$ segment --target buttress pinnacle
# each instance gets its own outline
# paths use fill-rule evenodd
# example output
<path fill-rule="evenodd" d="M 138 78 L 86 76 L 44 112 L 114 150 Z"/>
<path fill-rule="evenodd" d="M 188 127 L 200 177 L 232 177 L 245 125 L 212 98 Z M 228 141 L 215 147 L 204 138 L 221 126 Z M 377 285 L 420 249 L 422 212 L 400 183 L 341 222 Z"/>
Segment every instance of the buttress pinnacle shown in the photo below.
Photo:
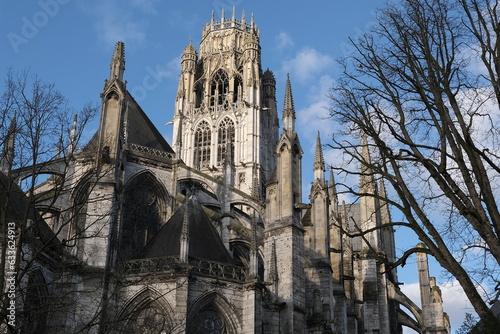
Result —
<path fill-rule="evenodd" d="M 369 146 L 367 137 L 364 133 L 362 137 L 361 157 L 362 161 L 361 160 L 360 183 L 360 189 L 362 192 L 373 193 L 375 190 L 375 186 L 374 175 L 372 170 L 371 159 L 369 150 Z"/>
<path fill-rule="evenodd" d="M 123 75 L 125 68 L 124 43 L 119 41 L 116 44 L 113 56 L 111 61 L 110 68 L 110 81 L 114 81 L 112 80 L 116 79 L 120 81 L 123 81 Z"/>
<path fill-rule="evenodd" d="M 318 131 L 316 143 L 315 154 L 314 166 L 314 170 L 319 170 L 324 171 L 325 169 L 322 147 L 320 135 L 320 132 Z"/>
<path fill-rule="evenodd" d="M 291 86 L 289 74 L 287 74 L 287 79 L 286 83 L 284 103 L 283 112 L 283 116 L 284 129 L 288 131 L 293 132 L 294 130 L 295 112 Z"/>

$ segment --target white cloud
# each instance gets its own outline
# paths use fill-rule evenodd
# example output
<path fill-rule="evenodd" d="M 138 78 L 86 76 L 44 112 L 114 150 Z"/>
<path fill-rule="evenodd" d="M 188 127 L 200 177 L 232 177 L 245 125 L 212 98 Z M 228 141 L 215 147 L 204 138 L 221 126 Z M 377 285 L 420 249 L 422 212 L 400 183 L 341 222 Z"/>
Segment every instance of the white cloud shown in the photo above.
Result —
<path fill-rule="evenodd" d="M 307 47 L 305 47 L 298 52 L 294 58 L 286 61 L 284 61 L 282 68 L 285 73 L 292 73 L 294 77 L 300 82 L 305 83 L 316 77 L 333 65 L 333 58 L 328 55 L 321 53 L 315 49 Z"/>
<path fill-rule="evenodd" d="M 288 46 L 293 46 L 294 44 L 292 38 L 285 32 L 280 32 L 275 38 L 276 48 L 279 50 L 283 49 Z"/>
<path fill-rule="evenodd" d="M 144 74 L 141 80 L 136 80 L 136 85 L 127 87 L 138 103 L 144 101 L 149 94 L 153 91 L 161 87 L 165 79 L 169 78 L 173 78 L 177 76 L 180 71 L 180 55 L 174 58 L 167 62 L 163 64 L 147 65 L 144 70 Z"/>
<path fill-rule="evenodd" d="M 159 0 L 131 0 L 131 4 L 136 7 L 139 7 L 144 13 L 156 15 L 158 12 L 156 8 L 156 6 L 159 2 Z"/>
<path fill-rule="evenodd" d="M 143 16 L 137 14 L 137 7 L 141 8 L 144 14 L 154 14 L 155 10 L 154 5 L 157 0 L 131 0 L 128 6 L 116 0 L 102 0 L 100 1 L 90 1 L 82 3 L 82 10 L 88 15 L 93 18 L 94 22 L 93 26 L 96 32 L 98 39 L 107 44 L 107 45 L 116 43 L 118 41 L 122 41 L 126 43 L 142 43 L 145 39 L 146 35 L 147 21 Z"/>
<path fill-rule="evenodd" d="M 307 100 L 309 104 L 304 108 L 297 111 L 297 122 L 296 126 L 301 135 L 314 143 L 318 131 L 320 131 L 322 138 L 329 138 L 332 130 L 333 121 L 327 119 L 328 113 L 327 106 L 328 108 L 330 102 L 327 96 L 328 89 L 333 86 L 333 79 L 328 75 L 324 75 L 319 78 L 318 82 L 311 86 L 308 93 Z M 311 150 L 314 154 L 314 145 Z"/>
<path fill-rule="evenodd" d="M 136 42 L 140 43 L 144 41 L 145 37 L 145 33 L 142 28 L 141 24 L 132 22 L 122 22 L 118 20 L 104 20 L 100 21 L 95 25 L 97 30 L 102 32 L 101 39 L 108 44 L 112 44 L 118 41 L 131 42 Z"/>
<path fill-rule="evenodd" d="M 330 149 L 324 146 L 326 144 L 332 144 L 332 135 L 337 124 L 333 120 L 329 118 L 328 108 L 330 104 L 330 100 L 327 96 L 328 91 L 332 86 L 334 81 L 332 77 L 328 75 L 322 75 L 315 84 L 311 85 L 306 97 L 308 104 L 303 108 L 296 110 L 296 128 L 300 135 L 302 146 L 303 144 L 304 155 L 308 157 L 315 157 L 316 138 L 319 130 L 323 147 L 323 154 L 327 171 L 326 177 L 329 178 L 329 170 L 328 166 L 332 165 L 337 167 L 344 166 L 345 161 L 345 157 L 341 151 Z M 354 175 L 338 174 L 334 172 L 335 181 L 340 183 L 351 184 L 357 184 L 358 176 Z M 340 201 L 352 202 L 353 200 L 349 195 L 341 194 L 339 198 Z M 310 180 L 304 178 L 304 182 L 303 189 L 308 189 Z M 305 168 L 312 168 L 312 162 L 305 162 Z M 344 189 L 340 187 L 338 190 Z"/>

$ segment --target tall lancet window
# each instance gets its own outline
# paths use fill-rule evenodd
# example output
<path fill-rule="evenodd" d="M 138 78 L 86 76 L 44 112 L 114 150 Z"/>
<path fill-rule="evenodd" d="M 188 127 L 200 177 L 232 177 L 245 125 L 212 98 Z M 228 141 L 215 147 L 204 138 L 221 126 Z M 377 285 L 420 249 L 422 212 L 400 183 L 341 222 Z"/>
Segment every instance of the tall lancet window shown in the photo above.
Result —
<path fill-rule="evenodd" d="M 47 326 L 47 307 L 46 303 L 49 296 L 47 286 L 48 286 L 40 269 L 37 269 L 29 274 L 28 283 L 25 290 L 23 315 L 26 320 L 26 325 L 24 333 L 45 333 L 49 332 Z"/>
<path fill-rule="evenodd" d="M 234 122 L 230 118 L 226 117 L 222 121 L 219 126 L 218 135 L 218 152 L 217 161 L 218 165 L 222 164 L 226 158 L 229 148 L 234 155 L 234 149 L 235 131 Z"/>
<path fill-rule="evenodd" d="M 236 103 L 241 102 L 242 98 L 242 80 L 240 76 L 236 75 L 234 79 L 234 86 L 233 101 L 231 102 Z"/>
<path fill-rule="evenodd" d="M 204 86 L 202 82 L 197 82 L 195 85 L 195 108 L 200 108 L 202 104 L 203 98 L 203 96 Z"/>
<path fill-rule="evenodd" d="M 220 69 L 214 74 L 211 82 L 210 101 L 210 106 L 218 106 L 227 107 L 227 95 L 229 92 L 229 80 L 228 76 L 224 70 Z"/>
<path fill-rule="evenodd" d="M 125 186 L 123 197 L 121 226 L 120 230 L 119 255 L 121 259 L 128 259 L 136 255 L 143 250 L 144 246 L 154 237 L 161 227 L 162 215 L 165 209 L 164 195 L 158 182 L 150 173 L 137 176 Z"/>
<path fill-rule="evenodd" d="M 76 255 L 81 255 L 83 250 L 83 246 L 85 237 L 85 233 L 87 214 L 87 206 L 89 199 L 89 184 L 85 183 L 77 188 L 75 200 L 73 208 L 74 209 L 72 222 L 69 227 L 68 236 L 66 241 L 67 245 L 71 248 L 71 254 Z"/>
<path fill-rule="evenodd" d="M 194 144 L 195 148 L 194 152 L 194 156 L 195 168 L 199 169 L 210 166 L 211 151 L 211 134 L 210 125 L 206 121 L 202 121 L 198 126 L 195 133 Z"/>

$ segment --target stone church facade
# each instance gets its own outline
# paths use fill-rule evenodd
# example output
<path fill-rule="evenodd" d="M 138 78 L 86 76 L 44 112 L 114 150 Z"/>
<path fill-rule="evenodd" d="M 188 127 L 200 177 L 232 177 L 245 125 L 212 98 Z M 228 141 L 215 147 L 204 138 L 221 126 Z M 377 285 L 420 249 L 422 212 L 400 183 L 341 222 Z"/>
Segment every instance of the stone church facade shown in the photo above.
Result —
<path fill-rule="evenodd" d="M 173 121 L 174 127 L 172 144 L 166 142 L 128 91 L 124 79 L 125 55 L 123 42 L 116 44 L 110 67 L 110 76 L 103 89 L 99 130 L 86 146 L 69 154 L 64 163 L 56 161 L 43 171 L 57 175 L 64 171 L 64 178 L 51 178 L 37 189 L 39 193 L 49 193 L 52 188 L 60 187 L 57 197 L 44 197 L 38 204 L 46 235 L 54 234 L 57 239 L 56 251 L 36 255 L 33 279 L 50 286 L 36 302 L 42 306 L 46 297 L 64 294 L 67 306 L 37 320 L 27 332 L 66 333 L 81 332 L 100 333 L 402 333 L 402 326 L 408 326 L 422 333 L 450 333 L 449 323 L 443 311 L 439 290 L 429 277 L 426 257 L 419 258 L 421 289 L 425 295 L 420 309 L 399 290 L 396 269 L 388 270 L 381 258 L 396 259 L 393 228 L 376 229 L 365 236 L 370 246 L 359 237 L 351 238 L 345 232 L 391 223 L 388 206 L 373 196 L 362 197 L 357 204 L 339 203 L 333 173 L 326 172 L 319 132 L 313 166 L 303 166 L 315 174 L 310 189 L 302 189 L 302 150 L 296 121 L 291 80 L 287 78 L 282 110 L 278 110 L 275 75 L 261 64 L 260 33 L 253 19 L 236 18 L 234 11 L 231 17 L 212 18 L 204 27 L 199 48 L 189 45 L 183 51 Z M 384 185 L 361 173 L 360 186 L 368 194 L 384 193 Z M 50 218 L 42 209 L 47 202 L 53 203 Z M 309 191 L 309 203 L 302 203 L 303 191 Z M 51 263 L 65 261 L 64 269 Z M 364 153 L 369 160 L 368 145 L 363 145 Z M 13 171 L 26 178 L 28 171 Z M 52 259 L 42 261 L 41 255 Z"/>

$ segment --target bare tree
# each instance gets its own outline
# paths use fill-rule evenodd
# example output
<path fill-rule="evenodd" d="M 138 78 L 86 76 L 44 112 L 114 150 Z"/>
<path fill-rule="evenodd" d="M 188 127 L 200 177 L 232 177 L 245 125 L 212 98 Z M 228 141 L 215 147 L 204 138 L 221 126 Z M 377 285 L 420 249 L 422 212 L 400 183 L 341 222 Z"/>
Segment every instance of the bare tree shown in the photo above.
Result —
<path fill-rule="evenodd" d="M 343 191 L 356 196 L 377 196 L 381 202 L 392 206 L 395 220 L 394 226 L 411 229 L 428 248 L 408 248 L 394 265 L 404 264 L 408 256 L 417 251 L 427 252 L 436 258 L 440 265 L 459 281 L 471 303 L 482 320 L 498 327 L 499 323 L 490 310 L 487 303 L 498 299 L 500 281 L 500 213 L 498 209 L 500 165 L 499 139 L 500 65 L 500 9 L 497 1 L 481 0 L 406 0 L 379 10 L 377 25 L 359 39 L 352 40 L 353 52 L 340 61 L 343 71 L 329 95 L 331 99 L 330 116 L 340 124 L 333 137 L 333 147 L 342 151 L 347 159 L 338 169 L 347 176 L 361 174 L 385 182 L 388 187 L 385 195 L 363 193 L 363 187 L 355 188 L 343 184 Z M 370 149 L 371 157 L 363 153 L 363 147 Z M 366 138 L 364 145 L 360 137 Z"/>
<path fill-rule="evenodd" d="M 130 297 L 124 291 L 131 285 L 149 284 L 153 273 L 161 268 L 151 268 L 146 272 L 136 269 L 142 262 L 127 262 L 158 231 L 161 221 L 156 206 L 151 203 L 151 185 L 147 183 L 133 187 L 134 194 L 124 193 L 122 183 L 116 182 L 111 191 L 97 191 L 94 187 L 103 187 L 100 183 L 111 184 L 110 180 L 123 179 L 120 161 L 110 162 L 94 140 L 79 148 L 85 127 L 99 111 L 98 107 L 88 103 L 78 113 L 71 109 L 63 95 L 51 84 L 47 84 L 27 71 L 16 73 L 11 71 L 7 75 L 0 99 L 0 225 L 0 287 L 0 332 L 17 333 L 47 333 L 51 332 L 80 333 L 136 332 L 139 328 L 155 333 L 175 331 L 183 322 L 169 323 L 161 314 L 161 300 L 165 295 L 186 284 L 188 275 L 180 276 L 171 271 L 173 289 L 164 289 L 161 294 L 147 294 L 131 307 L 121 310 Z M 117 227 L 122 211 L 129 221 L 141 225 L 136 228 L 146 229 L 133 233 L 126 229 L 127 237 L 119 243 Z M 89 264 L 88 259 L 101 254 L 95 252 L 105 253 L 105 264 Z M 96 239 L 106 239 L 105 250 L 91 247 Z M 99 206 L 103 202 L 111 203 L 108 210 L 86 210 L 91 206 Z M 129 242 L 136 246 L 133 253 L 126 248 Z M 74 307 L 77 302 L 89 307 L 83 309 Z M 115 227 L 101 233 L 107 225 Z M 151 221 L 152 226 L 141 226 Z"/>
<path fill-rule="evenodd" d="M 473 331 L 477 323 L 477 321 L 473 315 L 469 313 L 465 313 L 465 318 L 461 326 L 455 333 L 458 334 L 471 334 L 478 333 L 480 332 L 475 332 Z"/>
<path fill-rule="evenodd" d="M 1 207 L 0 224 L 2 228 L 0 243 L 0 267 L 2 271 L 0 282 L 2 289 L 1 307 L 0 311 L 2 330 L 17 332 L 22 328 L 23 332 L 44 332 L 46 328 L 46 319 L 50 313 L 57 314 L 67 306 L 68 296 L 58 295 L 50 296 L 49 292 L 63 292 L 62 286 L 66 284 L 67 270 L 61 260 L 65 253 L 69 253 L 68 248 L 70 241 L 64 238 L 73 219 L 74 210 L 70 208 L 65 213 L 55 210 L 57 200 L 67 192 L 72 183 L 69 160 L 74 153 L 85 126 L 96 114 L 98 108 L 89 104 L 77 112 L 70 108 L 66 99 L 53 85 L 45 83 L 36 76 L 27 71 L 17 73 L 10 70 L 6 76 L 0 100 L 0 147 L 2 151 L 0 165 L 0 203 Z M 48 283 L 41 274 L 42 267 L 49 268 L 53 275 Z M 79 127 L 72 121 L 74 113 L 79 116 Z M 8 316 L 14 314 L 8 307 L 12 304 L 15 311 L 15 318 Z M 42 203 L 43 210 L 36 209 Z M 53 166 L 57 166 L 57 173 L 54 172 Z"/>

